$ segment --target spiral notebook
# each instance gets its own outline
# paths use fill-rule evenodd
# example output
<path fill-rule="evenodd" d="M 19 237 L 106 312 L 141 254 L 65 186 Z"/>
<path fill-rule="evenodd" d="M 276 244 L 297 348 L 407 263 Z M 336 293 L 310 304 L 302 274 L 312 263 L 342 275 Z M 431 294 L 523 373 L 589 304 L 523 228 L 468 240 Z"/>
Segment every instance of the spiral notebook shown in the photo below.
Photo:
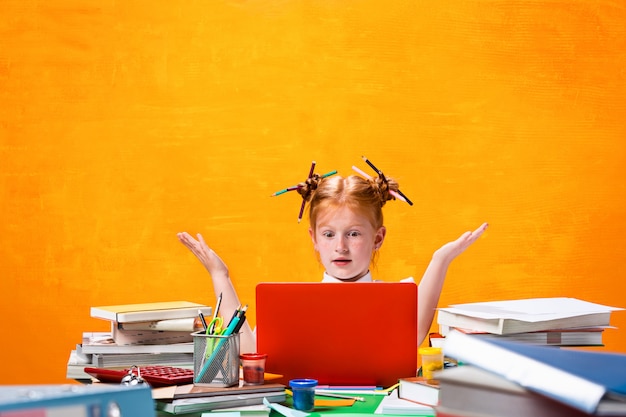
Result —
<path fill-rule="evenodd" d="M 377 283 L 261 283 L 256 286 L 256 316 L 257 352 L 268 354 L 266 365 L 267 372 L 283 375 L 282 384 L 294 378 L 314 378 L 321 385 L 346 386 L 372 386 L 387 387 L 395 384 L 400 377 L 415 376 L 417 367 L 417 287 L 415 283 Z"/>

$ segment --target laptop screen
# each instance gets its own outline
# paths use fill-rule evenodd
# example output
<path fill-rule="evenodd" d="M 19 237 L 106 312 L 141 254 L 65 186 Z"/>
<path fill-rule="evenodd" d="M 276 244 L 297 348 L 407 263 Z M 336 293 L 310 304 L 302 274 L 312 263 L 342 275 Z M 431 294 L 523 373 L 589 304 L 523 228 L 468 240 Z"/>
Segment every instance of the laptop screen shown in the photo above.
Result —
<path fill-rule="evenodd" d="M 283 375 L 281 382 L 285 383 L 294 378 L 316 378 L 320 385 L 362 385 L 387 387 L 396 383 L 399 377 L 415 376 L 417 367 L 417 285 L 413 283 L 261 283 L 256 286 L 256 316 L 257 352 L 267 354 L 266 372 Z"/>

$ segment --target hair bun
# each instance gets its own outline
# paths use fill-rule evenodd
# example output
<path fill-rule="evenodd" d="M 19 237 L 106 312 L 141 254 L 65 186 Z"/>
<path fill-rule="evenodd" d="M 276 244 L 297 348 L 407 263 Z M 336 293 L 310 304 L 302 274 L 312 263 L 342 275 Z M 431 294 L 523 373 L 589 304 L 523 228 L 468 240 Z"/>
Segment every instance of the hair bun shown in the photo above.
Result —
<path fill-rule="evenodd" d="M 381 201 L 381 207 L 384 206 L 387 201 L 391 200 L 395 200 L 395 196 L 393 195 L 391 191 L 397 192 L 399 190 L 399 186 L 397 182 L 390 178 L 388 178 L 380 171 L 378 177 L 373 177 L 371 181 L 373 182 L 375 190 L 379 194 Z"/>

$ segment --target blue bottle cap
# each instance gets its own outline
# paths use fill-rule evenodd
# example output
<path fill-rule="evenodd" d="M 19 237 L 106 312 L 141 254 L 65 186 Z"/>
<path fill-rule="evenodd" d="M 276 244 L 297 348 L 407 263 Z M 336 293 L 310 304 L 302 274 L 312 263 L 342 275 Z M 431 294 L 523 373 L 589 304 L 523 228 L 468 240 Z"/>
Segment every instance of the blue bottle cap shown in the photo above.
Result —
<path fill-rule="evenodd" d="M 318 385 L 318 381 L 314 379 L 294 379 L 289 381 L 289 386 L 293 388 L 314 388 Z"/>

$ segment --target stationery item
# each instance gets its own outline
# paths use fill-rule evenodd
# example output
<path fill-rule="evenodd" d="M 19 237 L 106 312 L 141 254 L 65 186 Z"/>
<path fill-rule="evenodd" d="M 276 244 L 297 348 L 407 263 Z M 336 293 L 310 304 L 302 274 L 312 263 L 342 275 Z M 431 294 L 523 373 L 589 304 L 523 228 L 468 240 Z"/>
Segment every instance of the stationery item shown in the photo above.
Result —
<path fill-rule="evenodd" d="M 611 312 L 624 309 L 592 303 L 574 298 L 557 297 L 553 298 L 537 298 L 473 303 L 452 305 L 451 307 L 438 309 L 437 322 L 441 325 L 497 334 L 506 334 L 578 327 L 609 326 Z"/>
<path fill-rule="evenodd" d="M 174 319 L 196 317 L 199 308 L 205 314 L 211 314 L 211 307 L 197 303 L 185 301 L 171 301 L 169 302 L 159 302 L 135 304 L 116 305 L 91 307 L 90 313 L 92 318 L 98 318 L 120 323 L 154 321 L 169 319 Z"/>
<path fill-rule="evenodd" d="M 403 399 L 412 401 L 432 406 L 436 406 L 439 402 L 440 390 L 440 386 L 437 379 L 427 379 L 423 377 L 409 377 L 405 378 L 400 378 L 398 388 L 398 397 Z"/>
<path fill-rule="evenodd" d="M 257 353 L 245 353 L 240 355 L 240 358 L 244 382 L 249 385 L 258 385 L 264 383 L 265 365 L 267 354 Z"/>
<path fill-rule="evenodd" d="M 215 327 L 211 335 L 211 325 L 204 339 L 201 334 L 194 334 L 196 337 L 194 345 L 194 367 L 196 372 L 195 383 L 211 383 L 226 386 L 232 385 L 236 382 L 235 377 L 235 372 L 238 376 L 239 363 L 239 332 L 246 318 L 245 316 L 248 306 L 236 309 L 225 330 L 218 332 Z M 219 373 L 223 374 L 219 381 L 214 381 L 214 379 Z M 217 316 L 214 320 L 220 319 Z"/>
<path fill-rule="evenodd" d="M 193 334 L 194 338 L 194 383 L 198 385 L 229 387 L 238 383 L 239 379 L 239 370 L 240 366 L 239 353 L 240 340 L 239 333 L 233 333 L 228 327 L 228 335 L 225 331 L 223 335 L 208 335 L 203 332 L 197 332 Z"/>
<path fill-rule="evenodd" d="M 419 354 L 421 358 L 421 367 L 422 375 L 427 379 L 433 379 L 433 374 L 437 371 L 443 370 L 444 364 L 444 358 L 442 348 L 438 347 L 423 347 L 419 349 Z"/>
<path fill-rule="evenodd" d="M 315 395 L 318 396 L 333 398 L 345 399 L 363 402 L 364 401 L 365 401 L 364 397 L 360 396 L 356 396 L 341 394 L 334 393 L 325 391 L 326 390 L 319 389 L 315 389 Z"/>
<path fill-rule="evenodd" d="M 272 196 L 277 196 L 285 193 L 290 191 L 294 191 L 297 190 L 303 186 L 299 184 L 297 185 L 291 186 L 276 192 L 271 195 Z M 321 174 L 321 178 L 325 178 L 336 174 L 338 172 L 335 170 L 329 172 L 322 175 Z"/>
<path fill-rule="evenodd" d="M 306 204 L 306 200 L 303 195 L 303 200 L 301 206 L 298 217 L 298 224 L 301 220 L 304 212 L 304 210 Z M 309 172 L 308 179 L 309 179 L 313 176 L 314 170 L 316 163 L 317 162 L 313 161 Z"/>
<path fill-rule="evenodd" d="M 399 189 L 397 192 L 390 190 L 390 193 L 400 200 L 406 202 L 410 205 L 413 205 L 412 201 L 410 201 Z M 384 176 L 383 172 L 378 169 L 373 163 L 364 156 L 362 156 L 362 158 L 379 176 L 384 178 Z"/>
<path fill-rule="evenodd" d="M 383 397 L 378 408 L 376 409 L 375 414 L 390 414 L 401 415 L 424 416 L 434 416 L 436 415 L 434 407 L 402 399 L 398 397 L 397 389 L 395 389 L 387 396 Z"/>
<path fill-rule="evenodd" d="M 289 385 L 293 393 L 293 405 L 298 410 L 306 412 L 310 412 L 314 410 L 315 396 L 315 389 L 318 383 L 318 381 L 314 379 L 294 379 L 289 381 Z"/>
<path fill-rule="evenodd" d="M 485 417 L 499 417 L 503 416 L 512 417 L 589 417 L 589 414 L 571 407 L 565 404 L 527 389 L 505 378 L 473 366 L 461 366 L 453 368 L 448 368 L 438 374 L 438 379 L 441 387 L 440 402 L 436 409 L 438 417 L 444 416 L 467 417 L 479 415 Z"/>
<path fill-rule="evenodd" d="M 408 203 L 408 202 L 400 193 L 393 190 L 389 190 L 389 193 L 399 200 L 403 201 Z M 364 177 L 370 179 L 373 177 L 367 174 L 363 171 L 355 166 L 352 166 L 352 169 Z"/>
<path fill-rule="evenodd" d="M 219 316 L 219 311 L 221 306 L 222 298 L 223 298 L 222 293 L 220 293 L 217 298 L 216 305 L 213 313 L 213 317 L 211 323 L 207 326 L 205 326 L 205 330 L 208 330 L 209 334 L 216 334 L 215 327 L 218 323 L 221 326 L 223 323 L 220 317 Z"/>
<path fill-rule="evenodd" d="M 204 315 L 201 310 L 198 310 L 198 315 L 201 321 L 203 328 L 203 329 L 205 332 L 209 330 L 209 328 Z"/>
<path fill-rule="evenodd" d="M 140 376 L 153 387 L 167 386 L 171 385 L 188 384 L 193 381 L 193 369 L 161 365 L 153 365 L 151 366 L 145 366 L 122 369 L 101 368 L 93 367 L 85 367 L 83 371 L 102 382 L 111 382 L 120 383 L 125 376 L 131 372 L 135 375 Z"/>
<path fill-rule="evenodd" d="M 413 283 L 353 283 L 344 285 L 335 283 L 274 283 L 259 283 L 256 288 L 257 351 L 268 354 L 265 370 L 284 376 L 282 382 L 305 376 L 317 380 L 322 385 L 370 385 L 387 387 L 396 383 L 399 377 L 417 375 L 417 286 Z"/>
<path fill-rule="evenodd" d="M 626 370 L 626 354 L 587 351 L 538 346 L 491 339 L 481 339 L 454 331 L 447 336 L 444 346 L 444 354 L 465 364 L 470 364 L 505 378 L 527 389 L 554 399 L 591 415 L 626 415 L 626 378 L 623 370 Z"/>

